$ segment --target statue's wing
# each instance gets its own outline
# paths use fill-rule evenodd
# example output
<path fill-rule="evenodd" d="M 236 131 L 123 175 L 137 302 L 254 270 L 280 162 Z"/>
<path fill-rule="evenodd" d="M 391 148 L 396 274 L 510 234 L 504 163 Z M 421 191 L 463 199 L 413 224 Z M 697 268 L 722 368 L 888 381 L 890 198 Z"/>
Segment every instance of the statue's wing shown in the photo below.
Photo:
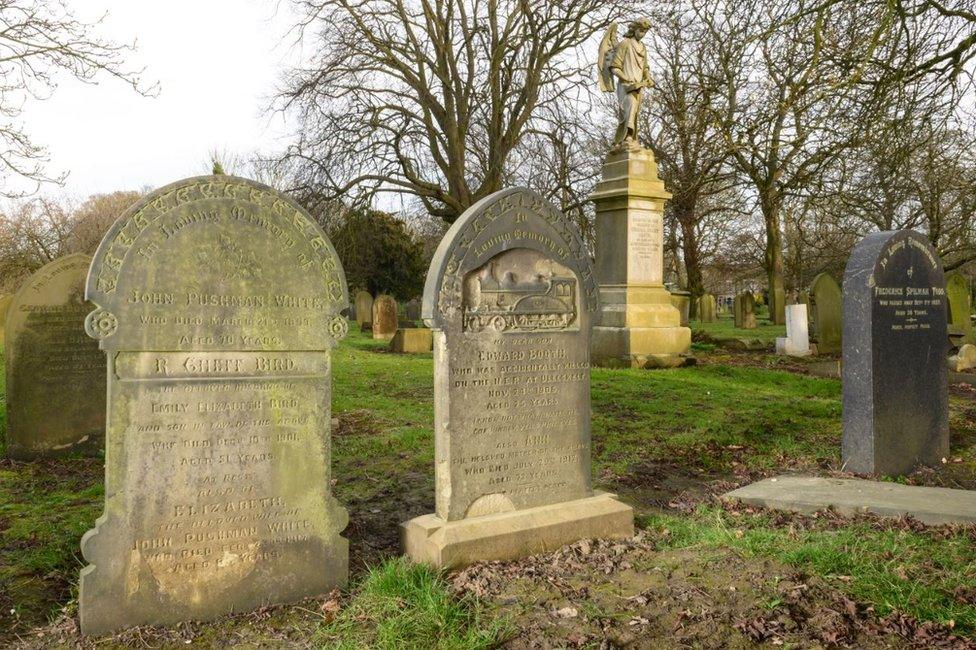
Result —
<path fill-rule="evenodd" d="M 614 92 L 615 88 L 614 78 L 609 68 L 612 57 L 617 44 L 617 23 L 612 23 L 608 28 L 600 42 L 598 59 L 597 60 L 597 70 L 599 85 L 600 89 L 604 92 Z"/>

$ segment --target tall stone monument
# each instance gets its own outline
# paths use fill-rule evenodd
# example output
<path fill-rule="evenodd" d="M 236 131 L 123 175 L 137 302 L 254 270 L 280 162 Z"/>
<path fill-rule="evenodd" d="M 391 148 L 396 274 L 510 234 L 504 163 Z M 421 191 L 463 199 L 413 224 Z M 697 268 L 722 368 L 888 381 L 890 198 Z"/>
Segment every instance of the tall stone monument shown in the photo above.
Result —
<path fill-rule="evenodd" d="M 949 273 L 946 281 L 949 305 L 949 334 L 955 346 L 968 343 L 972 344 L 976 343 L 976 338 L 973 333 L 971 291 L 968 281 L 958 272 Z"/>
<path fill-rule="evenodd" d="M 459 566 L 481 560 L 508 559 L 544 551 L 587 537 L 628 537 L 633 534 L 633 510 L 610 495 L 593 491 L 591 481 L 589 346 L 592 319 L 597 309 L 598 291 L 586 249 L 570 221 L 536 193 L 523 189 L 508 189 L 481 200 L 456 220 L 440 244 L 427 274 L 422 317 L 433 330 L 434 348 L 436 512 L 404 523 L 401 531 L 406 554 L 439 567 Z"/>
<path fill-rule="evenodd" d="M 593 331 L 592 358 L 594 364 L 603 366 L 662 367 L 682 365 L 688 361 L 691 343 L 691 330 L 681 324 L 681 316 L 663 282 L 663 213 L 665 201 L 670 197 L 658 175 L 653 153 L 640 145 L 638 134 L 639 116 L 644 90 L 653 86 L 648 67 L 646 50 L 641 40 L 651 24 L 646 18 L 630 23 L 623 38 L 617 42 L 617 25 L 611 26 L 601 42 L 597 68 L 601 91 L 615 92 L 618 102 L 618 124 L 613 146 L 603 166 L 602 177 L 591 197 L 596 208 L 596 272 L 600 290 L 600 312 Z"/>
<path fill-rule="evenodd" d="M 105 422 L 105 359 L 95 342 L 85 335 L 84 321 L 92 306 L 84 299 L 84 288 L 91 258 L 83 254 L 74 254 L 50 262 L 27 279 L 10 302 L 5 330 L 6 412 L 7 453 L 14 458 L 26 459 L 75 453 L 98 456 L 103 450 Z"/>
<path fill-rule="evenodd" d="M 941 261 L 925 237 L 913 231 L 888 231 L 869 234 L 854 248 L 844 276 L 843 360 L 843 469 L 857 473 L 900 475 L 909 473 L 919 465 L 938 466 L 949 451 L 948 410 L 946 359 L 948 350 L 946 290 Z"/>
<path fill-rule="evenodd" d="M 821 273 L 816 276 L 811 284 L 809 301 L 812 309 L 813 338 L 817 343 L 817 353 L 822 354 L 836 354 L 841 352 L 843 331 L 843 301 L 841 289 L 833 277 L 826 273 Z"/>
<path fill-rule="evenodd" d="M 344 274 L 332 245 L 312 218 L 295 202 L 265 185 L 222 175 L 186 179 L 153 192 L 124 213 L 101 241 L 88 277 L 87 296 L 96 306 L 86 319 L 86 328 L 108 357 L 108 413 L 104 512 L 80 544 L 88 565 L 81 571 L 79 605 L 82 632 L 101 635 L 128 626 L 206 619 L 326 592 L 347 579 L 348 544 L 340 535 L 347 523 L 347 513 L 330 494 L 331 348 L 348 332 L 343 310 L 349 305 Z"/>

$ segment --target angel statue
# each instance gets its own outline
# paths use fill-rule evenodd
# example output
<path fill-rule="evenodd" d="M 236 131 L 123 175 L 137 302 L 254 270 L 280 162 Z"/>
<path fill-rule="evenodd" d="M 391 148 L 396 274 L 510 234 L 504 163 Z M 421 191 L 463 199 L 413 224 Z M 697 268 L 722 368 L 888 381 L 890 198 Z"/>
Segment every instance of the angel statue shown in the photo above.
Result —
<path fill-rule="evenodd" d="M 611 24 L 600 43 L 599 56 L 597 65 L 600 89 L 605 92 L 615 92 L 619 103 L 618 112 L 618 125 L 614 140 L 614 149 L 640 149 L 637 137 L 638 117 L 643 89 L 653 87 L 654 83 L 650 75 L 647 63 L 646 50 L 641 40 L 650 27 L 650 20 L 643 18 L 630 23 L 623 39 L 617 43 L 617 24 Z"/>

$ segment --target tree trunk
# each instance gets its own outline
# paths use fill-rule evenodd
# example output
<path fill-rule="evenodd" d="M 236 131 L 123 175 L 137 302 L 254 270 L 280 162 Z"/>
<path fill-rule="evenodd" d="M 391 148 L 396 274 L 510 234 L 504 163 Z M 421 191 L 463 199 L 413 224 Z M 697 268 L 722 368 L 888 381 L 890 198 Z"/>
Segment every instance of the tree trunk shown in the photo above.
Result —
<path fill-rule="evenodd" d="M 782 235 L 780 227 L 780 215 L 781 203 L 775 193 L 771 191 L 762 198 L 762 209 L 765 223 L 766 237 L 766 247 L 764 256 L 765 268 L 767 276 L 769 301 L 770 318 L 774 324 L 785 324 L 785 286 L 783 274 L 783 248 Z"/>
<path fill-rule="evenodd" d="M 699 249 L 699 244 L 695 230 L 695 205 L 674 205 L 676 219 L 682 230 L 682 253 L 687 281 L 686 288 L 690 293 L 689 321 L 695 319 L 698 315 L 697 310 L 699 298 L 704 295 L 703 278 L 701 266 L 701 253 Z"/>

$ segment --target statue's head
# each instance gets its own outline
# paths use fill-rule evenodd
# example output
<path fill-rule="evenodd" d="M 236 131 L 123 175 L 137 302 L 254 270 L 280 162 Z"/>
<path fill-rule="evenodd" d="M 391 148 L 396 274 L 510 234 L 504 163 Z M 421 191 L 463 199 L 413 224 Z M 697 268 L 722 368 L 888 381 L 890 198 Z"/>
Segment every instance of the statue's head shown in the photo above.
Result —
<path fill-rule="evenodd" d="M 627 33 L 626 31 L 625 37 L 632 37 L 638 40 L 642 39 L 643 37 L 650 28 L 651 24 L 650 20 L 646 18 L 642 18 L 629 23 Z"/>

